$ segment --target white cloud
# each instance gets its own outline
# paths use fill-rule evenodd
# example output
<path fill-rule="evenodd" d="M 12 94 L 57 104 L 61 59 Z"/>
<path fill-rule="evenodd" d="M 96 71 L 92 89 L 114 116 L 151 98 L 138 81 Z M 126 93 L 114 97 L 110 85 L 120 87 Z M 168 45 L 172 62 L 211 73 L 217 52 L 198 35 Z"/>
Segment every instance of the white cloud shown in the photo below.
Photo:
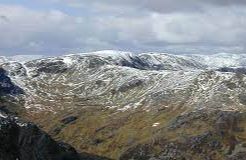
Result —
<path fill-rule="evenodd" d="M 72 48 L 76 47 L 75 40 L 77 36 L 83 36 L 83 32 L 79 32 L 83 29 L 83 18 L 79 17 L 72 17 L 58 10 L 37 11 L 19 6 L 12 6 L 0 5 L 0 15 L 8 18 L 8 22 L 0 25 L 0 49 L 7 52 L 46 52 L 50 51 L 50 53 L 57 52 L 61 51 L 62 52 Z"/>
<path fill-rule="evenodd" d="M 222 51 L 245 52 L 246 33 L 245 29 L 246 25 L 246 11 L 245 7 L 237 7 L 233 6 L 227 7 L 210 8 L 203 12 L 173 12 L 167 13 L 148 11 L 150 12 L 135 10 L 132 8 L 124 11 L 123 7 L 119 14 L 116 9 L 106 8 L 111 6 L 100 6 L 99 3 L 90 9 L 94 13 L 86 15 L 81 12 L 80 16 L 62 12 L 61 10 L 35 10 L 21 6 L 5 5 L 0 5 L 0 52 L 11 54 L 22 53 L 55 54 L 67 52 L 80 52 L 89 50 L 112 49 L 129 50 L 144 51 L 151 50 L 177 52 L 218 52 Z M 106 11 L 101 14 L 94 12 L 95 10 Z M 77 2 L 74 0 L 74 6 Z"/>
<path fill-rule="evenodd" d="M 240 16 L 236 13 L 226 10 L 226 8 L 221 9 L 214 9 L 207 12 L 201 13 L 188 13 L 184 14 L 180 13 L 160 14 L 155 14 L 152 16 L 153 20 L 153 24 L 157 39 L 161 41 L 165 41 L 169 43 L 184 43 L 182 44 L 191 43 L 203 43 L 207 44 L 211 43 L 224 45 L 233 44 L 242 44 L 241 40 L 246 36 L 245 32 L 246 22 L 246 9 L 241 10 Z"/>

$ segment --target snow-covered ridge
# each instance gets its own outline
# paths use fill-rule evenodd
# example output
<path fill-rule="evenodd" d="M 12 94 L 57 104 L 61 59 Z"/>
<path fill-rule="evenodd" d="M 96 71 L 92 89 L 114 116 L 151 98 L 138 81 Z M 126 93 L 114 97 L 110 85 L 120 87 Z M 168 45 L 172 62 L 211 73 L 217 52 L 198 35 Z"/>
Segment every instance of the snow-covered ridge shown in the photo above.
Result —
<path fill-rule="evenodd" d="M 109 50 L 104 50 L 100 51 L 91 52 L 83 53 L 79 53 L 79 55 L 94 55 L 103 57 L 107 57 L 105 58 L 109 57 L 114 58 L 112 59 L 123 58 L 128 59 L 130 57 L 134 55 L 134 53 L 130 52 L 121 51 Z"/>
<path fill-rule="evenodd" d="M 246 65 L 246 54 L 240 54 L 222 53 L 217 53 L 219 54 L 206 55 L 202 55 L 196 54 L 186 55 L 184 56 L 189 57 L 196 61 L 200 62 L 207 65 L 208 66 L 212 68 L 227 67 L 245 67 Z"/>
<path fill-rule="evenodd" d="M 79 55 L 83 56 L 87 55 L 92 55 L 106 58 L 110 58 L 114 60 L 124 59 L 129 61 L 133 58 L 135 57 L 139 58 L 146 63 L 156 66 L 166 64 L 164 65 L 174 66 L 177 68 L 186 67 L 191 65 L 192 67 L 191 68 L 195 67 L 194 68 L 198 67 L 199 69 L 203 68 L 207 68 L 211 69 L 225 67 L 246 67 L 246 54 L 240 54 L 224 53 L 210 54 L 206 55 L 198 54 L 179 54 L 181 55 L 165 53 L 153 52 L 141 53 L 139 54 L 130 52 L 118 51 L 108 50 L 104 50 L 106 51 L 101 51 L 85 53 L 80 53 Z M 189 66 L 188 69 L 190 68 Z"/>
<path fill-rule="evenodd" d="M 26 99 L 25 107 L 35 110 L 42 109 L 54 111 L 58 108 L 60 109 L 73 107 L 72 103 L 76 106 L 104 106 L 110 108 L 117 108 L 121 111 L 142 106 L 146 107 L 164 105 L 168 106 L 183 103 L 188 107 L 200 108 L 209 107 L 220 107 L 224 102 L 224 93 L 234 98 L 225 102 L 225 108 L 228 109 L 232 106 L 244 106 L 244 102 L 239 95 L 245 92 L 241 81 L 246 81 L 246 79 L 241 78 L 232 72 L 226 73 L 217 69 L 221 67 L 242 66 L 246 66 L 245 55 L 218 54 L 214 55 L 175 55 L 164 53 L 147 53 L 137 54 L 129 52 L 115 51 L 98 51 L 100 52 L 82 53 L 65 55 L 57 57 L 50 57 L 32 60 L 22 63 L 16 62 L 6 63 L 1 65 L 8 73 L 14 83 L 25 91 Z M 219 67 L 214 69 L 215 66 Z"/>
<path fill-rule="evenodd" d="M 186 69 L 199 69 L 210 68 L 233 67 L 246 67 L 246 54 L 239 54 L 221 53 L 208 55 L 192 54 L 175 55 L 173 54 L 153 52 L 144 53 L 136 54 L 138 53 L 120 51 L 110 50 L 105 50 L 101 51 L 82 53 L 70 54 L 57 57 L 48 58 L 42 55 L 19 55 L 8 57 L 0 56 L 0 64 L 12 61 L 23 63 L 39 59 L 44 60 L 46 59 L 50 61 L 59 59 L 63 59 L 64 63 L 71 65 L 78 63 L 77 58 L 82 57 L 95 57 L 100 58 L 104 60 L 109 60 L 110 62 L 121 63 L 121 62 L 126 63 L 136 63 L 136 61 L 143 64 L 148 65 L 154 70 L 156 69 L 159 70 L 172 68 L 177 69 L 183 68 Z"/>
<path fill-rule="evenodd" d="M 39 59 L 47 57 L 43 55 L 16 55 L 14 56 L 0 56 L 0 64 L 3 63 L 10 62 L 8 61 L 23 63 L 34 60 Z"/>

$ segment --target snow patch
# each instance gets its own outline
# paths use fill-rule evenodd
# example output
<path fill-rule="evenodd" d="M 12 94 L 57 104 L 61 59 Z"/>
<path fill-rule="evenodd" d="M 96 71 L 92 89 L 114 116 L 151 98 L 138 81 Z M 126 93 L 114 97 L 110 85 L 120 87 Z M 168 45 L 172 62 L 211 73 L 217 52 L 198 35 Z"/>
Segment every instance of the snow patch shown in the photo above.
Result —
<path fill-rule="evenodd" d="M 153 124 L 152 127 L 156 127 L 160 125 L 160 124 L 161 123 L 157 122 Z"/>

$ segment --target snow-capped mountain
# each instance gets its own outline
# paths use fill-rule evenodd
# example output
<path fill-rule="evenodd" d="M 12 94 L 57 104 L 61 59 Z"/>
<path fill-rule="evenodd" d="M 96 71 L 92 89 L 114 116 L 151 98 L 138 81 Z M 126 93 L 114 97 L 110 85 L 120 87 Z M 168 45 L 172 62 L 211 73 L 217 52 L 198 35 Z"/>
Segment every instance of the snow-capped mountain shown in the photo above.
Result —
<path fill-rule="evenodd" d="M 210 67 L 216 68 L 221 67 L 245 67 L 246 65 L 246 54 L 239 54 L 221 53 L 217 53 L 219 54 L 205 55 L 186 55 L 186 56 L 190 57 L 196 61 L 200 62 L 201 63 L 205 64 Z"/>
<path fill-rule="evenodd" d="M 245 104 L 240 102 L 239 95 L 245 91 L 240 85 L 240 80 L 235 73 L 215 71 L 221 67 L 243 67 L 246 60 L 244 55 L 235 55 L 219 54 L 210 56 L 190 55 L 176 55 L 157 53 L 148 53 L 136 54 L 127 52 L 115 51 L 100 51 L 89 53 L 73 54 L 57 57 L 43 58 L 19 63 L 18 60 L 2 64 L 2 68 L 7 71 L 13 82 L 25 90 L 26 94 L 26 107 L 33 110 L 44 109 L 54 111 L 58 108 L 63 109 L 66 103 L 70 109 L 73 105 L 69 104 L 76 101 L 72 98 L 81 99 L 76 105 L 98 105 L 110 108 L 116 108 L 119 110 L 125 110 L 142 106 L 147 110 L 149 106 L 172 105 L 179 103 L 185 103 L 182 105 L 200 109 L 208 107 L 219 107 L 226 109 L 234 109 L 233 106 L 243 107 Z M 218 100 L 226 93 L 229 97 L 233 95 L 233 99 L 229 99 L 224 103 L 224 99 Z M 229 84 L 233 84 L 234 88 L 228 87 Z M 66 99 L 59 100 L 61 96 Z M 222 104 L 219 106 L 215 104 L 220 103 Z M 218 96 L 217 100 L 214 99 Z"/>
<path fill-rule="evenodd" d="M 97 52 L 72 54 L 55 57 L 37 58 L 33 60 L 21 61 L 3 57 L 0 66 L 6 71 L 2 76 L 9 80 L 9 84 L 17 86 L 24 92 L 14 96 L 22 103 L 24 111 L 20 112 L 26 118 L 44 127 L 46 131 L 59 140 L 64 140 L 80 151 L 109 157 L 115 159 L 138 159 L 133 156 L 139 156 L 144 160 L 139 149 L 146 150 L 147 157 L 153 157 L 155 153 L 159 156 L 183 156 L 187 159 L 193 159 L 194 154 L 203 158 L 215 151 L 217 155 L 227 159 L 228 155 L 222 155 L 226 150 L 228 143 L 232 143 L 231 147 L 238 145 L 231 137 L 237 138 L 244 142 L 238 135 L 240 130 L 241 137 L 244 138 L 244 132 L 242 128 L 245 120 L 246 104 L 246 56 L 242 54 L 186 55 L 175 55 L 164 53 L 144 53 L 138 54 L 120 51 L 101 51 Z M 197 150 L 204 142 L 207 148 L 202 153 Z M 159 148 L 168 148 L 170 153 L 165 151 L 157 152 Z M 193 145 L 188 152 L 182 150 Z M 236 155 L 238 150 L 228 149 Z M 155 147 L 146 148 L 146 144 Z M 224 139 L 217 139 L 217 137 L 224 137 Z M 210 139 L 203 142 L 203 138 Z M 158 160 L 163 158 L 154 157 Z M 112 146 L 116 150 L 111 150 Z"/>

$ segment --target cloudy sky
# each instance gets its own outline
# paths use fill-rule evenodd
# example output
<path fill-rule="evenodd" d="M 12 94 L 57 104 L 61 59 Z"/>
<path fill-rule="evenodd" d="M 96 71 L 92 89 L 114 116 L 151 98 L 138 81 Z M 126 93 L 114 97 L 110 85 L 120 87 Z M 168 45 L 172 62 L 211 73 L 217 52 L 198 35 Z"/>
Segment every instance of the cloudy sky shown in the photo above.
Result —
<path fill-rule="evenodd" d="M 220 52 L 239 53 L 246 53 L 246 0 L 142 0 L 0 0 L 0 55 L 31 54 L 36 54 L 55 55 L 78 52 L 82 52 L 108 49 L 141 52 L 153 51 L 175 53 L 197 53 L 208 54 Z"/>

